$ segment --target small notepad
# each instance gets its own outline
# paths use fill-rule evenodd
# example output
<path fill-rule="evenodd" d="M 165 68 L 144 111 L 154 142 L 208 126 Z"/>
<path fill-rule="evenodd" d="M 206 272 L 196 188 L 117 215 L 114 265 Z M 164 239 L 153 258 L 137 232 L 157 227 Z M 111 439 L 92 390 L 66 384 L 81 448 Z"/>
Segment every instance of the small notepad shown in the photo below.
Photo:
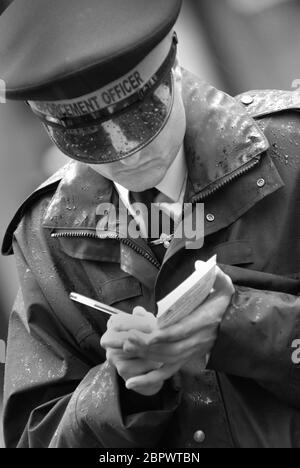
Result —
<path fill-rule="evenodd" d="M 157 319 L 159 328 L 165 328 L 175 324 L 189 315 L 205 301 L 212 291 L 216 278 L 217 257 L 215 256 L 206 262 L 197 261 L 195 264 L 195 272 L 162 300 L 158 304 L 158 310 Z"/>

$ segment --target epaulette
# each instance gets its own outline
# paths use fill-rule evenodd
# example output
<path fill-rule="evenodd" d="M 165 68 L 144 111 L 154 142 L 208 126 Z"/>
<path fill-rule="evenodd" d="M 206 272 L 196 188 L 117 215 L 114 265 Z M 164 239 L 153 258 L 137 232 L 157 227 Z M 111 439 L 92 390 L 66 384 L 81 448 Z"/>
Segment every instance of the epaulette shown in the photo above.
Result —
<path fill-rule="evenodd" d="M 40 198 L 45 194 L 55 190 L 55 189 L 63 178 L 72 163 L 69 163 L 62 168 L 41 185 L 24 201 L 17 211 L 9 225 L 6 231 L 3 242 L 1 251 L 3 256 L 8 256 L 13 254 L 13 250 L 12 245 L 14 233 L 26 212 L 33 204 L 36 201 Z"/>
<path fill-rule="evenodd" d="M 286 111 L 300 111 L 300 88 L 293 91 L 281 90 L 256 90 L 238 95 L 236 98 L 246 109 L 248 114 L 255 118 L 261 118 L 269 115 Z"/>

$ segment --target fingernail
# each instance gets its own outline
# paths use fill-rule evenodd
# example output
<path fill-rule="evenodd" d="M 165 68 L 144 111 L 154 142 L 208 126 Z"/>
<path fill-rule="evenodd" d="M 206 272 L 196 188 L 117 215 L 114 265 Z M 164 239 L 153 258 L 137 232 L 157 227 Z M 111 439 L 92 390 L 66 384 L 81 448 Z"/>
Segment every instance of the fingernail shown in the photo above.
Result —
<path fill-rule="evenodd" d="M 133 383 L 126 383 L 126 388 L 129 390 L 135 390 L 137 388 L 135 384 Z"/>

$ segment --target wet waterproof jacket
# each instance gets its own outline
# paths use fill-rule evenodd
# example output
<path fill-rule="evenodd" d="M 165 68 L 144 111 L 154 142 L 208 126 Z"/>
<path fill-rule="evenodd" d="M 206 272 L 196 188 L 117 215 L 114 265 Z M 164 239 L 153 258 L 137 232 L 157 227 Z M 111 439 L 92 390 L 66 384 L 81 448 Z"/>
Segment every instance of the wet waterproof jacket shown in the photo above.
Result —
<path fill-rule="evenodd" d="M 102 202 L 119 203 L 118 195 L 112 183 L 82 164 L 72 162 L 44 184 L 23 204 L 9 227 L 2 252 L 15 255 L 21 286 L 10 320 L 6 373 L 4 430 L 7 447 L 140 447 L 145 448 L 300 447 L 300 367 L 293 360 L 293 342 L 300 338 L 300 114 L 300 91 L 256 91 L 233 98 L 185 73 L 184 78 L 184 101 L 187 114 L 187 130 L 185 144 L 189 176 L 185 202 L 205 204 L 205 244 L 200 250 L 185 250 L 185 239 L 174 239 L 161 265 L 145 240 L 120 239 L 118 234 L 123 227 L 118 222 L 97 238 L 96 227 L 100 219 L 96 209 Z M 221 266 L 234 282 L 236 293 L 220 327 L 216 344 L 205 372 L 194 361 L 166 383 L 159 395 L 147 398 L 126 390 L 123 382 L 107 362 L 99 341 L 106 328 L 107 319 L 100 313 L 69 301 L 69 292 L 74 291 L 129 312 L 139 304 L 155 314 L 156 303 L 190 274 L 196 259 L 206 260 L 216 253 Z"/>

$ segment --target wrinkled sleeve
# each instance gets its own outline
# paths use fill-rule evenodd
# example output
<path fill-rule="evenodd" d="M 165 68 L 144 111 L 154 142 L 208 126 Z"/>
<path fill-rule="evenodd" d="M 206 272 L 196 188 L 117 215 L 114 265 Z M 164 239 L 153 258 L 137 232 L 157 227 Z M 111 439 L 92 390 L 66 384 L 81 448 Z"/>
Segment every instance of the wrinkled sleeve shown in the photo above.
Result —
<path fill-rule="evenodd" d="M 281 400 L 300 409 L 300 367 L 293 362 L 293 342 L 300 339 L 300 297 L 279 292 L 257 290 L 246 287 L 237 286 L 235 295 L 230 306 L 227 311 L 220 328 L 218 338 L 210 360 L 209 367 L 214 370 L 227 374 L 254 380 Z"/>
<path fill-rule="evenodd" d="M 10 318 L 5 383 L 5 401 L 4 430 L 7 447 L 54 448 L 108 448 L 155 447 L 164 433 L 178 404 L 180 391 L 169 381 L 160 394 L 153 398 L 147 398 L 128 392 L 112 367 L 105 361 L 94 367 L 81 349 L 68 339 L 68 334 L 51 309 L 32 272 L 28 267 L 19 248 L 15 244 L 14 249 L 17 261 L 21 287 Z"/>

